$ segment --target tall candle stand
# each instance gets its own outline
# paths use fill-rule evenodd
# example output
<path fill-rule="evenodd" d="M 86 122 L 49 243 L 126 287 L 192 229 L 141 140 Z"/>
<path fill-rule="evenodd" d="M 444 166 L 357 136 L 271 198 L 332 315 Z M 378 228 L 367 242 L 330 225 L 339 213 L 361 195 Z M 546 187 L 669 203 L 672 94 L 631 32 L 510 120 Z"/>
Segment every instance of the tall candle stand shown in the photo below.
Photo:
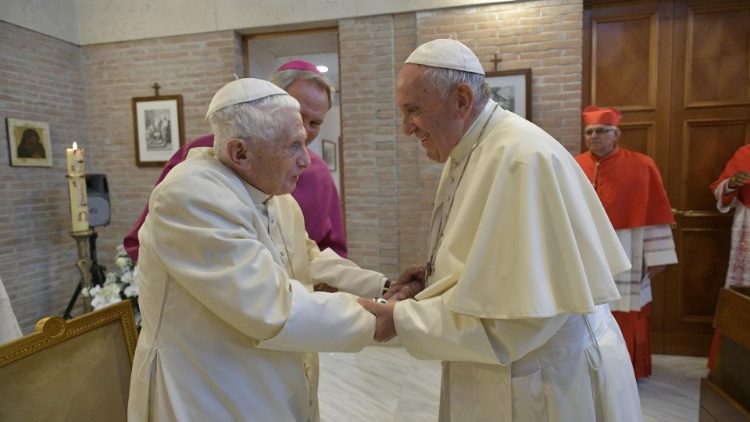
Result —
<path fill-rule="evenodd" d="M 75 301 L 77 294 L 83 291 L 83 309 L 85 314 L 92 311 L 90 291 L 92 284 L 92 278 L 91 271 L 92 261 L 89 252 L 89 238 L 93 233 L 93 229 L 89 228 L 88 230 L 80 231 L 70 231 L 70 235 L 75 239 L 78 253 L 78 258 L 76 262 L 76 266 L 81 274 L 81 280 L 74 296 L 71 302 Z M 69 309 L 72 307 L 70 303 Z"/>

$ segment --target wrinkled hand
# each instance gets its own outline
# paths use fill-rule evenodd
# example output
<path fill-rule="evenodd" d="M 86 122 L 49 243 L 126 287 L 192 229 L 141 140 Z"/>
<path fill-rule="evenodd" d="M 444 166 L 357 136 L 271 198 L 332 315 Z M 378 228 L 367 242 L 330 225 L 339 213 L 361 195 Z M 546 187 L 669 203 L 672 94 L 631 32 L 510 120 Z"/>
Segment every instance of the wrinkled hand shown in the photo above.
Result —
<path fill-rule="evenodd" d="M 421 266 L 416 266 L 405 269 L 396 281 L 392 283 L 383 297 L 387 299 L 395 298 L 397 300 L 401 300 L 413 297 L 415 295 L 424 289 L 425 277 L 426 275 L 425 268 Z"/>
<path fill-rule="evenodd" d="M 396 336 L 395 324 L 393 318 L 393 312 L 395 307 L 396 301 L 392 300 L 387 303 L 378 303 L 370 299 L 360 298 L 358 300 L 359 304 L 376 317 L 376 327 L 374 337 L 375 340 L 379 342 L 384 342 L 389 340 Z"/>
<path fill-rule="evenodd" d="M 733 175 L 729 178 L 728 187 L 731 189 L 736 189 L 750 182 L 750 172 L 744 171 L 738 171 Z"/>

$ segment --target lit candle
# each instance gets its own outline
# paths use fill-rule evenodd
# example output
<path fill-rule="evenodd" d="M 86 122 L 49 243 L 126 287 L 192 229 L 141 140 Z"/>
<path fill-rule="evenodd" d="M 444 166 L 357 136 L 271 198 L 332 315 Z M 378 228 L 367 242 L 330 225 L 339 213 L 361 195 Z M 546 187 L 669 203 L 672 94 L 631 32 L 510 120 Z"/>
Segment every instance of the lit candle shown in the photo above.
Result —
<path fill-rule="evenodd" d="M 84 150 L 78 147 L 75 141 L 73 147 L 66 150 L 68 184 L 72 226 L 72 232 L 89 230 L 87 197 L 85 181 L 84 160 Z"/>

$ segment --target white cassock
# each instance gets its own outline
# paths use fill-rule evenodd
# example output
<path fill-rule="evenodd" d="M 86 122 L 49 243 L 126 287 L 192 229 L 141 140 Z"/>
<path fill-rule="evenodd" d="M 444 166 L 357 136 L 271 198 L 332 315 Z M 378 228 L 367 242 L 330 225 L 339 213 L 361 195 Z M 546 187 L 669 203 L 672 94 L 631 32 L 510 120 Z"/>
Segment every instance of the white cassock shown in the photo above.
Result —
<path fill-rule="evenodd" d="M 133 421 L 153 420 L 160 421 L 182 420 L 317 421 L 317 356 L 306 351 L 357 351 L 373 341 L 374 317 L 356 302 L 356 297 L 348 293 L 312 293 L 312 284 L 321 282 L 369 297 L 381 295 L 384 278 L 380 273 L 361 269 L 329 250 L 322 252 L 306 236 L 301 210 L 290 195 L 269 197 L 241 180 L 215 158 L 212 148 L 197 148 L 154 189 L 149 201 L 149 215 L 139 233 L 140 306 L 143 322 L 135 356 L 131 381 L 128 420 Z"/>
<path fill-rule="evenodd" d="M 430 245 L 435 247 L 434 272 L 428 280 L 428 287 L 413 299 L 396 304 L 394 317 L 400 342 L 415 358 L 444 360 L 440 415 L 440 421 L 637 421 L 642 419 L 636 383 L 626 346 L 606 304 L 619 298 L 612 275 L 628 269 L 630 265 L 599 200 L 578 164 L 560 144 L 538 127 L 512 113 L 498 108 L 490 101 L 446 161 L 437 194 Z M 478 140 L 486 121 L 487 129 Z"/>

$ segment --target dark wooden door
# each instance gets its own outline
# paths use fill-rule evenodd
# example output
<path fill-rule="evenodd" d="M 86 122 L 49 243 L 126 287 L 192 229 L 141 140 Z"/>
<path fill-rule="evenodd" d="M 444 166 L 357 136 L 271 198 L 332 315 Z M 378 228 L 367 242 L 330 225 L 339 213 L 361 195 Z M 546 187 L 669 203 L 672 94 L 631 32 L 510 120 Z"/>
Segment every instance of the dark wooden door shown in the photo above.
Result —
<path fill-rule="evenodd" d="M 650 155 L 660 168 L 675 214 L 676 224 L 673 231 L 680 262 L 655 279 L 652 319 L 652 347 L 654 353 L 706 355 L 713 331 L 712 322 L 718 292 L 724 281 L 729 251 L 731 216 L 719 214 L 708 185 L 716 178 L 733 152 L 750 140 L 750 2 L 739 0 L 719 1 L 655 0 L 632 2 L 590 1 L 585 4 L 584 21 L 584 103 L 619 107 L 623 114 L 621 145 Z"/>

